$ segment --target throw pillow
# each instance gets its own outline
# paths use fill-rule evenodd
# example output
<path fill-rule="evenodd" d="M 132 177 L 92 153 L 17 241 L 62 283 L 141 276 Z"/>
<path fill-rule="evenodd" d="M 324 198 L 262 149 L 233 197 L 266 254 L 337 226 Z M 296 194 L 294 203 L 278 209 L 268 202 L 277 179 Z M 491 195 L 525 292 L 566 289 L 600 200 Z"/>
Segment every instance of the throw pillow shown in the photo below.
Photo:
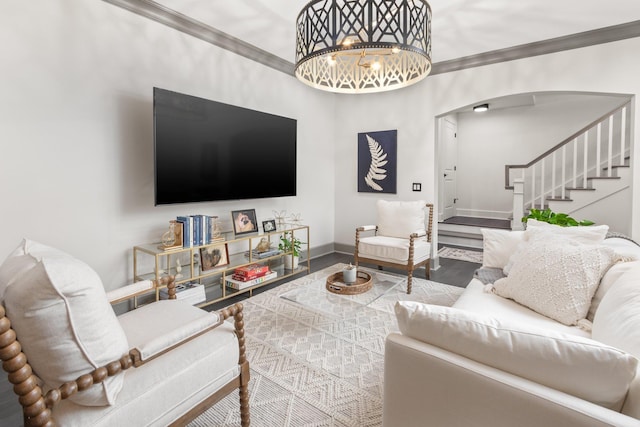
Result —
<path fill-rule="evenodd" d="M 511 299 L 541 314 L 567 325 L 575 325 L 587 315 L 593 296 L 602 276 L 612 264 L 621 259 L 612 249 L 601 245 L 584 245 L 569 239 L 547 237 L 534 239 L 525 244 L 514 257 L 513 265 L 507 277 L 497 280 L 493 286 L 493 292 L 500 296 Z"/>
<path fill-rule="evenodd" d="M 110 362 L 117 360 L 129 351 L 127 339 L 108 301 L 102 284 L 97 274 L 84 263 L 59 251 L 39 257 L 29 253 L 27 245 L 27 252 L 23 255 L 31 258 L 32 266 L 20 271 L 5 291 L 5 305 L 7 314 L 34 371 L 50 387 L 57 387 Z M 77 404 L 88 406 L 101 406 L 114 403 L 124 381 L 124 375 L 117 375 L 69 398 Z"/>
<path fill-rule="evenodd" d="M 392 201 L 378 200 L 377 204 L 378 224 L 378 234 L 384 236 L 402 238 L 408 238 L 413 233 L 420 232 L 425 230 L 425 210 L 426 202 L 421 200 L 417 201 Z"/>
<path fill-rule="evenodd" d="M 640 262 L 622 262 L 613 265 L 603 276 L 591 302 L 587 317 L 588 320 L 593 321 L 600 304 L 606 294 L 623 275 L 637 265 L 640 265 Z"/>
<path fill-rule="evenodd" d="M 603 297 L 595 314 L 593 323 L 592 334 L 593 339 L 624 350 L 640 358 L 640 262 L 622 264 L 630 267 L 612 285 Z"/>
<path fill-rule="evenodd" d="M 551 234 L 555 236 L 563 236 L 585 244 L 593 244 L 602 243 L 606 236 L 609 229 L 608 225 L 565 227 L 532 220 L 530 225 L 528 221 L 524 239 L 527 240 L 533 236 L 545 233 L 547 235 Z"/>
<path fill-rule="evenodd" d="M 506 323 L 494 318 L 453 308 L 430 305 L 416 302 L 403 301 L 396 304 L 395 309 L 400 330 L 403 334 L 418 340 L 444 349 L 476 361 L 578 397 L 613 410 L 619 410 L 636 371 L 638 360 L 630 354 L 591 339 L 534 328 L 515 322 Z"/>
<path fill-rule="evenodd" d="M 511 257 L 518 247 L 518 245 L 523 239 L 524 231 L 514 231 L 494 229 L 481 228 L 481 232 L 483 236 L 483 267 L 490 268 L 498 268 L 503 269 L 506 265 Z"/>

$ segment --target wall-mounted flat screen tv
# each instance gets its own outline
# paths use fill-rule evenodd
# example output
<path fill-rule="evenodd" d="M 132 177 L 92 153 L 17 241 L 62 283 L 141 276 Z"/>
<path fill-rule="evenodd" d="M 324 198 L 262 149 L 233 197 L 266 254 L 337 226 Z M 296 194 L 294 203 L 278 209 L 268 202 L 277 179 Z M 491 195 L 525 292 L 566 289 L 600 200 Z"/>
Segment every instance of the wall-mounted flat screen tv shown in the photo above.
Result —
<path fill-rule="evenodd" d="M 154 147 L 155 169 L 155 205 L 196 202 L 296 196 L 296 163 L 297 121 L 292 119 L 158 88 L 154 88 Z"/>

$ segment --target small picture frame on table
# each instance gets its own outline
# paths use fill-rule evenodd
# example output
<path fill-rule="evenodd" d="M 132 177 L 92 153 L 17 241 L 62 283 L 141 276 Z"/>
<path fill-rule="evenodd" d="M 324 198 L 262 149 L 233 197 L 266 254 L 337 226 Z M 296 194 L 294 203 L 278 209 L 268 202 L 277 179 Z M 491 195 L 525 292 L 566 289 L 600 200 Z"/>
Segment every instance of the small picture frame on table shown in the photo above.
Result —
<path fill-rule="evenodd" d="M 263 231 L 266 232 L 271 232 L 276 230 L 276 224 L 275 220 L 269 220 L 265 221 L 262 221 Z"/>
<path fill-rule="evenodd" d="M 201 271 L 208 271 L 221 266 L 228 265 L 229 261 L 228 248 L 226 243 L 223 244 L 204 247 L 199 248 Z"/>
<path fill-rule="evenodd" d="M 239 210 L 231 212 L 232 216 L 232 220 L 234 232 L 237 235 L 258 232 L 258 226 L 257 222 L 255 209 L 247 209 L 245 210 Z"/>

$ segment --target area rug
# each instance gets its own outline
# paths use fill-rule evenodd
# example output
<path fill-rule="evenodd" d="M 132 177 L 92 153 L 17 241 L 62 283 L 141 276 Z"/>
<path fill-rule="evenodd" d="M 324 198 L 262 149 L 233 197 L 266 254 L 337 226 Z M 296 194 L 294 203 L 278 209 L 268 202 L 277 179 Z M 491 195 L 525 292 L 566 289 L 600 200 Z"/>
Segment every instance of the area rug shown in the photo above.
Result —
<path fill-rule="evenodd" d="M 332 314 L 280 297 L 288 292 L 311 284 L 343 269 L 345 264 L 337 264 L 331 267 L 284 284 L 243 301 L 246 337 L 247 356 L 251 366 L 251 379 L 249 385 L 251 417 L 251 426 L 259 427 L 288 426 L 292 427 L 309 426 L 380 426 L 382 422 L 384 340 L 389 333 L 399 331 L 393 310 L 395 303 L 401 300 L 419 301 L 432 304 L 452 306 L 464 289 L 414 277 L 412 294 L 406 295 L 406 277 L 394 275 L 398 283 L 372 302 L 352 310 Z M 240 426 L 238 393 L 234 392 L 194 420 L 189 426 Z"/>
<path fill-rule="evenodd" d="M 467 250 L 465 249 L 446 247 L 442 247 L 438 252 L 438 256 L 442 258 L 446 258 L 464 261 L 475 263 L 482 264 L 483 260 L 483 255 L 482 251 Z"/>

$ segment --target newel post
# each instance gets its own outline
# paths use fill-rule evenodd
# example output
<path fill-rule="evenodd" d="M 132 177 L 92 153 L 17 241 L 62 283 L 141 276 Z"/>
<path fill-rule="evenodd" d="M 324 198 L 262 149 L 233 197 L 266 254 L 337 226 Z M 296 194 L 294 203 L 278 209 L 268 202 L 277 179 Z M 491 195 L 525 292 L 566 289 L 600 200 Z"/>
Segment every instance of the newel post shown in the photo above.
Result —
<path fill-rule="evenodd" d="M 512 230 L 524 230 L 524 225 L 521 220 L 524 215 L 524 180 L 521 178 L 516 178 L 513 182 L 513 217 L 511 225 Z"/>

